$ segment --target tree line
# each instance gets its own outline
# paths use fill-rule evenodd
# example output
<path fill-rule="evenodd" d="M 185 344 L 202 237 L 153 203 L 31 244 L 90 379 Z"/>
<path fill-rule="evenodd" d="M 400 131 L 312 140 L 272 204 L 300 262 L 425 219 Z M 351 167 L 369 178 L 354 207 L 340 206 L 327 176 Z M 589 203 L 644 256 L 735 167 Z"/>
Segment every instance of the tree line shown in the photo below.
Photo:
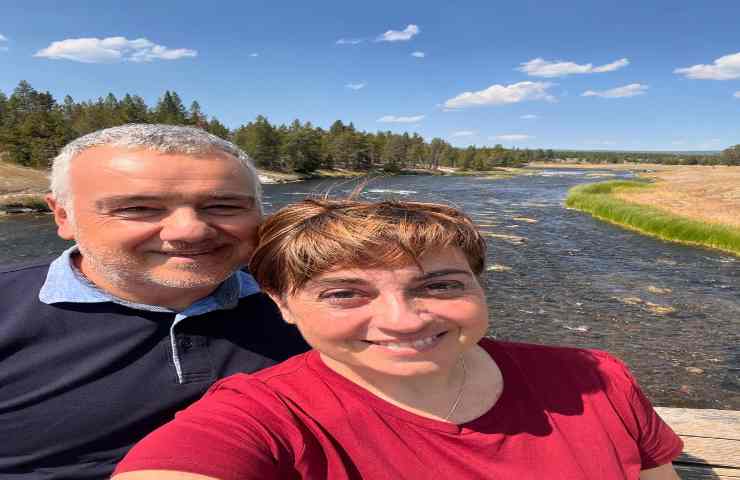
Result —
<path fill-rule="evenodd" d="M 95 100 L 77 102 L 68 94 L 60 103 L 48 92 L 38 92 L 27 81 L 21 81 L 9 97 L 0 91 L 0 149 L 7 161 L 36 168 L 46 168 L 62 146 L 80 136 L 104 128 L 130 123 L 159 123 L 194 126 L 233 142 L 248 153 L 260 168 L 309 173 L 318 169 L 344 168 L 363 171 L 378 170 L 393 172 L 414 168 L 434 169 L 445 166 L 474 170 L 489 170 L 496 167 L 518 166 L 538 158 L 538 150 L 507 150 L 501 146 L 459 149 L 440 138 L 435 138 L 428 142 L 417 134 L 398 134 L 387 131 L 372 133 L 357 130 L 353 124 L 337 120 L 327 130 L 296 120 L 288 125 L 273 125 L 263 115 L 232 130 L 223 125 L 216 117 L 206 115 L 196 100 L 187 109 L 180 96 L 174 91 L 165 91 L 154 106 L 149 107 L 141 96 L 128 94 L 119 99 L 111 93 Z"/>
<path fill-rule="evenodd" d="M 603 151 L 554 151 L 555 159 L 566 162 L 576 161 L 601 164 L 634 163 L 668 164 L 675 165 L 740 165 L 740 145 L 736 145 L 717 153 L 671 152 L 637 152 Z"/>
<path fill-rule="evenodd" d="M 428 142 L 417 134 L 399 134 L 386 131 L 371 133 L 357 130 L 353 124 L 337 120 L 326 130 L 296 119 L 288 125 L 273 125 L 262 115 L 232 130 L 223 125 L 216 117 L 206 115 L 196 100 L 187 109 L 180 96 L 174 91 L 165 91 L 154 106 L 149 107 L 141 96 L 128 94 L 119 99 L 111 93 L 98 99 L 78 102 L 68 95 L 60 103 L 48 92 L 38 92 L 27 81 L 21 81 L 8 97 L 0 90 L 0 153 L 7 161 L 35 168 L 47 168 L 62 146 L 80 136 L 101 129 L 129 123 L 159 123 L 194 126 L 233 142 L 249 154 L 260 168 L 308 173 L 321 169 L 343 168 L 364 171 L 376 170 L 398 172 L 406 169 L 452 167 L 464 170 L 486 171 L 501 167 L 521 166 L 531 161 L 555 161 L 569 159 L 598 163 L 619 163 L 626 162 L 686 164 L 740 164 L 740 144 L 717 155 L 687 155 L 668 153 L 579 152 L 532 149 L 508 149 L 499 144 L 493 147 L 455 147 L 439 137 Z"/>

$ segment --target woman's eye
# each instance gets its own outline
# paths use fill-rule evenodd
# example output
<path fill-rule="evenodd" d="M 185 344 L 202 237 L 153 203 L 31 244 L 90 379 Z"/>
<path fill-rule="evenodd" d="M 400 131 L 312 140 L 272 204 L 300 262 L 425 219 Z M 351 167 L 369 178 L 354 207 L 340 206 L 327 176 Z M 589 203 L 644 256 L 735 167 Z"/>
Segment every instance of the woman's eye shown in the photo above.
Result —
<path fill-rule="evenodd" d="M 365 302 L 365 296 L 361 291 L 343 289 L 341 290 L 333 290 L 322 292 L 319 296 L 320 300 L 329 304 L 345 307 L 359 306 Z"/>
<path fill-rule="evenodd" d="M 327 299 L 345 299 L 354 298 L 357 294 L 356 292 L 349 290 L 335 290 L 333 291 L 323 292 L 320 297 Z"/>
<path fill-rule="evenodd" d="M 437 294 L 444 294 L 457 292 L 464 289 L 464 284 L 458 281 L 439 281 L 426 284 L 422 287 L 422 291 L 433 295 Z"/>

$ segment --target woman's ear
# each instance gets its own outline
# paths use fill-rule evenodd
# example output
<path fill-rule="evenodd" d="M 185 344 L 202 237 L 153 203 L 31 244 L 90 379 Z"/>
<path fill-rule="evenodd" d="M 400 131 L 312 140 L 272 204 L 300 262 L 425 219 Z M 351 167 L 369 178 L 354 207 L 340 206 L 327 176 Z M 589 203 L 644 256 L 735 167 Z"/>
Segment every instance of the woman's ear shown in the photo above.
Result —
<path fill-rule="evenodd" d="M 295 325 L 296 323 L 292 316 L 288 307 L 287 302 L 285 298 L 273 292 L 265 292 L 278 307 L 280 311 L 285 322 L 291 324 Z"/>

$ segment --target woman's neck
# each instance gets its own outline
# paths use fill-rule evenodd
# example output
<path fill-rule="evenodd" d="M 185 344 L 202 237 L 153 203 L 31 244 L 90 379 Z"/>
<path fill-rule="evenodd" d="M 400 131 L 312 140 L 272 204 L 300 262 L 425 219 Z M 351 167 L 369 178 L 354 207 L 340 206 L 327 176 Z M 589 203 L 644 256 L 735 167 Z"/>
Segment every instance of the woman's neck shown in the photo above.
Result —
<path fill-rule="evenodd" d="M 383 375 L 369 371 L 358 371 L 329 357 L 322 355 L 322 359 L 329 368 L 371 393 L 404 410 L 431 419 L 456 423 L 464 423 L 478 417 L 490 409 L 499 397 L 503 386 L 503 380 L 499 369 L 488 353 L 478 345 L 466 351 L 450 368 L 443 371 L 409 377 Z"/>

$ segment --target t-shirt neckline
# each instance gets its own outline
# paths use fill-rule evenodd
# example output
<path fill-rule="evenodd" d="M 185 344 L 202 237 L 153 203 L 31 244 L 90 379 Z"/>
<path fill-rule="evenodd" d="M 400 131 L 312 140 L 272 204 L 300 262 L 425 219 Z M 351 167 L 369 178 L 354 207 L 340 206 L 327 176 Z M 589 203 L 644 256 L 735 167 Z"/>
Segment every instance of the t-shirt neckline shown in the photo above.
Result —
<path fill-rule="evenodd" d="M 461 424 L 457 424 L 429 418 L 407 411 L 400 407 L 391 403 L 349 380 L 328 367 L 322 360 L 318 351 L 313 350 L 308 353 L 306 358 L 307 364 L 317 375 L 327 380 L 329 385 L 347 390 L 369 404 L 373 408 L 398 419 L 430 429 L 456 434 L 464 434 L 478 430 L 478 427 L 489 423 L 498 416 L 497 412 L 504 411 L 503 405 L 510 400 L 508 393 L 512 388 L 506 388 L 507 374 L 510 370 L 505 367 L 506 361 L 505 356 L 497 347 L 496 342 L 490 339 L 484 338 L 478 343 L 491 357 L 500 369 L 504 380 L 504 388 L 497 402 L 487 411 L 475 419 Z"/>

